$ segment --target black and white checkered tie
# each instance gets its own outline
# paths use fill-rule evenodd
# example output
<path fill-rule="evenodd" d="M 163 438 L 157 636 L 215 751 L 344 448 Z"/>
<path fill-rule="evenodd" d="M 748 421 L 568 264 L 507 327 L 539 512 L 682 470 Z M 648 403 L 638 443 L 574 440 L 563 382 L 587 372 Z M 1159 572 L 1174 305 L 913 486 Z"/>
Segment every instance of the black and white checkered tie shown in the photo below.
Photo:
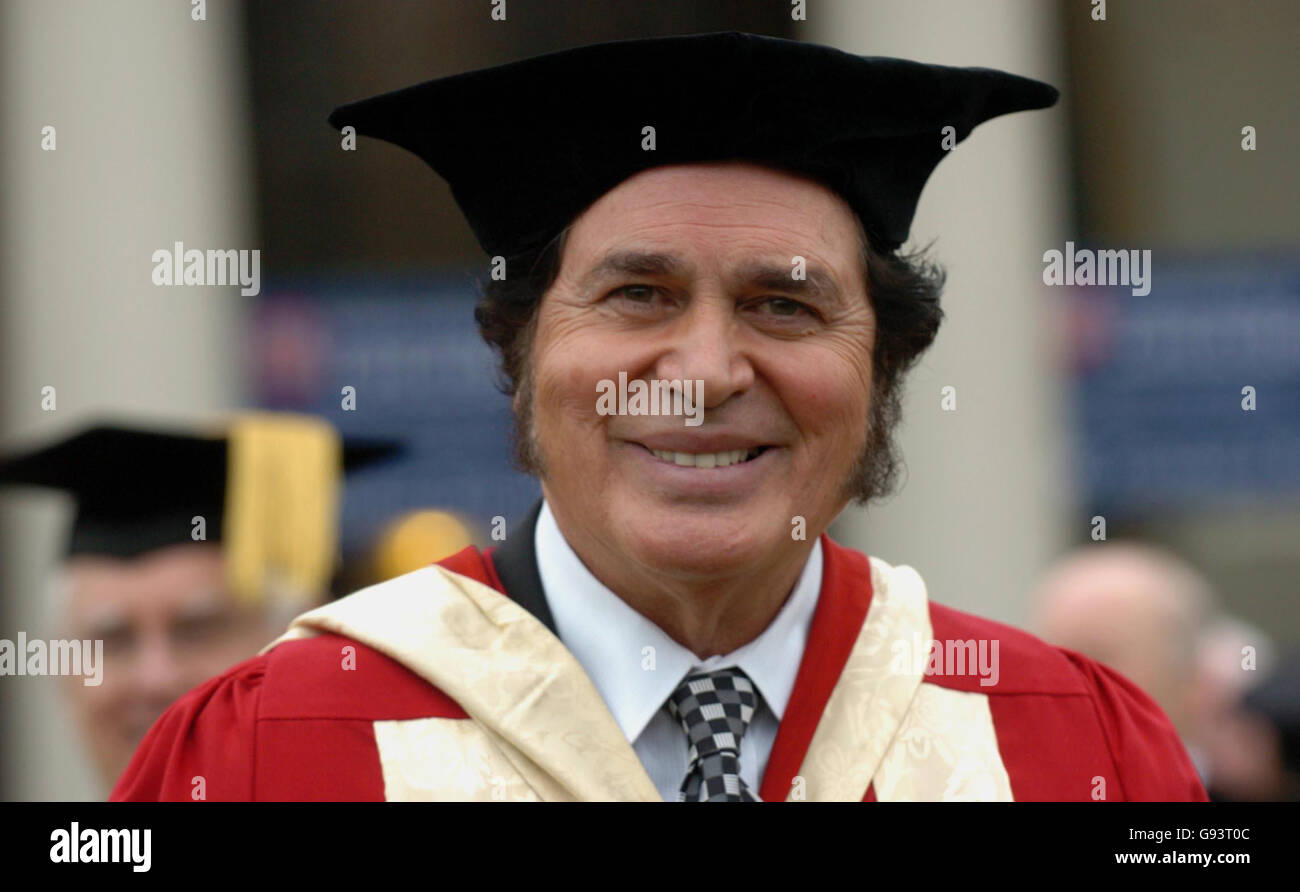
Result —
<path fill-rule="evenodd" d="M 669 698 L 668 708 L 686 733 L 689 744 L 688 770 L 678 796 L 678 801 L 737 802 L 757 800 L 740 776 L 739 759 L 741 741 L 757 707 L 757 694 L 751 680 L 739 669 L 734 667 L 711 672 L 688 675 Z"/>

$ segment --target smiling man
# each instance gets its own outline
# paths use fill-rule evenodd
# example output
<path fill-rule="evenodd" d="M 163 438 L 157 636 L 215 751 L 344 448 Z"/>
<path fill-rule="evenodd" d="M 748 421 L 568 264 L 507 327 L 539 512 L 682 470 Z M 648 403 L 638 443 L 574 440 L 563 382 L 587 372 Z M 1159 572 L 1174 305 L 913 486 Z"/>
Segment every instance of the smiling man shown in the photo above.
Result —
<path fill-rule="evenodd" d="M 792 518 L 803 517 L 813 530 L 824 530 L 847 502 L 856 458 L 866 440 L 875 323 L 858 249 L 860 229 L 847 205 L 830 190 L 795 176 L 749 163 L 661 166 L 632 177 L 595 202 L 568 231 L 560 273 L 539 306 L 529 389 L 520 396 L 532 403 L 531 453 L 557 526 L 593 575 L 671 637 L 701 656 L 727 653 L 759 636 L 785 602 L 817 542 L 792 540 Z M 689 429 L 677 417 L 596 416 L 590 396 L 593 382 L 622 372 L 644 380 L 701 380 L 707 424 Z M 790 257 L 806 255 L 809 279 L 792 279 Z"/>
<path fill-rule="evenodd" d="M 840 510 L 888 491 L 896 462 L 891 440 L 904 373 L 936 336 L 941 275 L 921 257 L 901 252 L 922 185 L 947 151 L 989 117 L 1052 105 L 1055 89 L 1013 74 L 873 58 L 743 33 L 600 44 L 430 82 L 337 109 L 330 122 L 411 149 L 445 177 L 484 249 L 507 274 L 488 283 L 476 315 L 484 338 L 498 350 L 515 414 L 518 461 L 540 479 L 544 500 L 497 550 L 473 549 L 301 616 L 263 654 L 196 689 L 160 720 L 115 791 L 121 799 L 189 798 L 193 777 L 204 776 L 208 798 L 722 801 L 964 799 L 1204 799 L 1193 769 L 1162 712 L 1134 686 L 1099 665 L 1016 630 L 932 604 L 917 572 L 839 546 L 823 533 Z M 603 380 L 700 383 L 704 423 L 690 427 L 679 414 L 608 413 L 597 403 Z"/>

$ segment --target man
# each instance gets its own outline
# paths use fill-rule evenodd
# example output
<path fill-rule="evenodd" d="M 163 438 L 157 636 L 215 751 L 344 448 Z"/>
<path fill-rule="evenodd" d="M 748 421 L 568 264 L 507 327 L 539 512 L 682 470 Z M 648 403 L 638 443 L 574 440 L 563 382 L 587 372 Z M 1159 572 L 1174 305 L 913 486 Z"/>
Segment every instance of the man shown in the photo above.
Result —
<path fill-rule="evenodd" d="M 1220 616 L 1210 623 L 1198 646 L 1198 656 L 1202 720 L 1200 737 L 1188 743 L 1189 752 L 1202 772 L 1202 780 L 1211 801 L 1272 801 L 1300 799 L 1300 749 L 1297 745 L 1294 678 L 1291 682 L 1289 730 L 1286 697 L 1275 696 L 1286 690 L 1285 671 L 1276 665 L 1276 646 L 1267 633 L 1250 623 L 1232 616 Z M 1284 741 L 1290 733 L 1290 779 L 1288 773 Z"/>
<path fill-rule="evenodd" d="M 1157 701 L 1185 742 L 1195 741 L 1202 731 L 1201 681 L 1198 660 L 1201 639 L 1212 617 L 1215 601 L 1208 584 L 1195 570 L 1171 554 L 1146 545 L 1114 541 L 1082 547 L 1053 565 L 1041 580 L 1031 600 L 1037 612 L 1035 627 L 1047 642 L 1085 654 L 1120 673 Z"/>
<path fill-rule="evenodd" d="M 580 800 L 1200 799 L 1205 797 L 1168 721 L 1144 694 L 1108 670 L 1015 630 L 930 604 L 918 573 L 835 545 L 823 532 L 846 503 L 885 492 L 894 466 L 890 440 L 902 375 L 938 330 L 938 274 L 900 251 L 923 183 L 950 146 L 987 118 L 1054 103 L 1053 87 L 1005 73 L 874 58 L 754 35 L 727 33 L 595 45 L 430 82 L 336 110 L 330 122 L 413 149 L 445 177 L 497 272 L 476 313 L 484 337 L 500 351 L 517 420 L 519 461 L 539 476 L 545 501 L 492 552 L 470 549 L 301 617 L 259 657 L 194 690 L 159 722 L 114 791 L 117 799 L 188 798 L 190 777 L 205 776 L 209 797 L 236 799 L 389 799 Z M 978 676 L 934 663 L 933 641 L 945 655 L 987 670 Z M 644 396 L 652 387 L 673 397 L 651 415 Z"/>
<path fill-rule="evenodd" d="M 58 488 L 76 498 L 76 514 L 56 589 L 59 635 L 68 640 L 102 642 L 102 665 L 96 668 L 97 683 L 87 684 L 82 676 L 67 676 L 66 689 L 98 775 L 107 791 L 121 774 L 148 729 L 173 701 L 202 681 L 256 652 L 294 615 L 324 600 L 337 557 L 337 485 L 342 470 L 359 468 L 393 451 L 390 445 L 350 443 L 342 450 L 336 432 L 321 420 L 283 414 L 245 414 L 210 435 L 108 425 L 95 426 L 50 445 L 0 460 L 0 483 Z"/>

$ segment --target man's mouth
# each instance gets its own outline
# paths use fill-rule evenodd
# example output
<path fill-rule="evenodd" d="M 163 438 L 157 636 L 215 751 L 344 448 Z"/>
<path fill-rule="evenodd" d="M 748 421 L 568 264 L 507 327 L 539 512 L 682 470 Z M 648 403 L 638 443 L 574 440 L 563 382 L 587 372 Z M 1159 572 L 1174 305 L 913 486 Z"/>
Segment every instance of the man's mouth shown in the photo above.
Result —
<path fill-rule="evenodd" d="M 681 466 L 707 469 L 725 467 L 750 461 L 771 447 L 765 446 L 754 447 L 754 448 L 705 453 L 695 453 L 655 449 L 643 447 L 659 460 Z"/>

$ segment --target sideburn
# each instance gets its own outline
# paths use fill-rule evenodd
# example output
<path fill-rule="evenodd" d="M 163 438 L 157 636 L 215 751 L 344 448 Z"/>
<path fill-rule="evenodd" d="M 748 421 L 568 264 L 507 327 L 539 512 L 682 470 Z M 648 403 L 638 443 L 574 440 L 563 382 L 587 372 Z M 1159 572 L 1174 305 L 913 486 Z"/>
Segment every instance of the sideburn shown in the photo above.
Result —
<path fill-rule="evenodd" d="M 538 445 L 533 424 L 534 388 L 531 351 L 539 312 L 535 310 L 518 342 L 518 383 L 512 398 L 513 423 L 511 432 L 514 460 L 517 469 L 540 479 L 544 478 L 545 474 L 541 451 Z"/>

